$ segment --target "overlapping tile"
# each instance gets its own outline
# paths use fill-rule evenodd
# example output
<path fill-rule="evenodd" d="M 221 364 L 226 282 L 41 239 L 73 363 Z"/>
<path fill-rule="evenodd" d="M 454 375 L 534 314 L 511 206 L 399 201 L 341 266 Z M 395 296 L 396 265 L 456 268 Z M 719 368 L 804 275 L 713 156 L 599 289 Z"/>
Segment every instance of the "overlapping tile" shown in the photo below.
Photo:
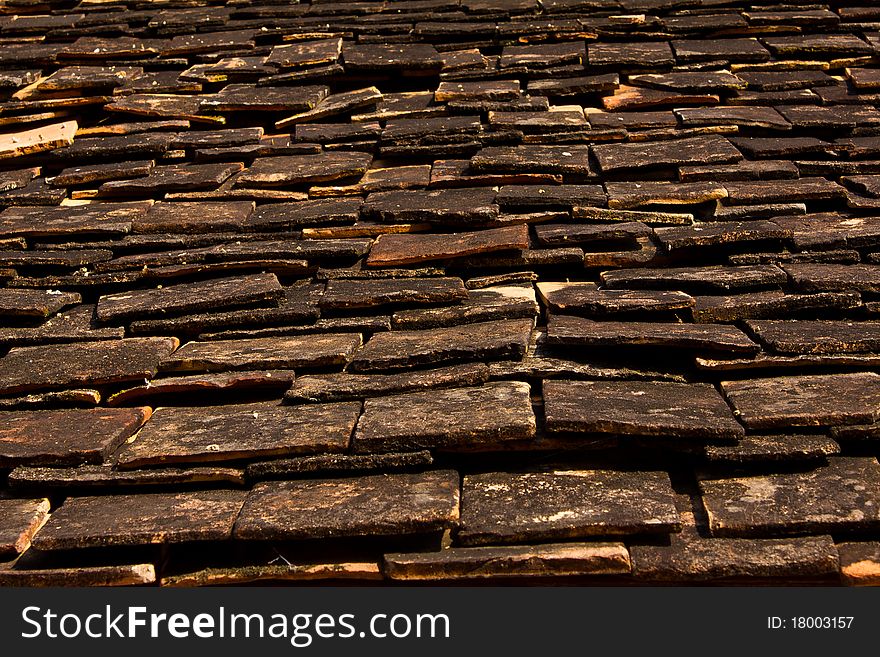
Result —
<path fill-rule="evenodd" d="M 880 184 L 877 9 L 838 2 L 799 7 L 740 2 L 664 3 L 571 0 L 281 5 L 264 0 L 228 5 L 191 0 L 186 8 L 142 3 L 54 6 L 18 2 L 0 26 L 0 160 L 0 406 L 8 436 L 0 452 L 2 502 L 51 498 L 57 510 L 24 558 L 0 572 L 1 585 L 128 584 L 199 585 L 322 579 L 578 578 L 577 582 L 838 582 L 857 585 L 876 581 L 873 453 L 879 436 L 876 395 Z M 345 559 L 265 565 L 266 545 L 237 546 L 238 539 L 299 540 L 346 545 Z M 161 560 L 127 559 L 92 547 L 165 541 Z M 552 542 L 626 534 L 628 546 Z M 462 532 L 457 532 L 459 470 L 465 478 Z M 251 496 L 236 539 L 231 529 L 244 496 Z M 699 507 L 695 479 L 702 479 L 710 522 Z M 32 562 L 42 539 L 48 561 Z M 206 540 L 204 551 L 176 544 Z"/>

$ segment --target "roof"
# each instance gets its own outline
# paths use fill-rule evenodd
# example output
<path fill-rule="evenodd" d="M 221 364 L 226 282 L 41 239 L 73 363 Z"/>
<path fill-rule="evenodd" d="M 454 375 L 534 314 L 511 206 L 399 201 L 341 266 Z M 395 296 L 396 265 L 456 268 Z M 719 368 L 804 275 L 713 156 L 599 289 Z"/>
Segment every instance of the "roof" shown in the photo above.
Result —
<path fill-rule="evenodd" d="M 638 584 L 668 582 L 877 584 L 880 579 L 880 110 L 880 10 L 869 3 L 829 2 L 803 9 L 757 0 L 450 0 L 165 2 L 7 0 L 0 3 L 0 566 L 0 585 L 194 585 L 284 581 L 429 581 Z"/>

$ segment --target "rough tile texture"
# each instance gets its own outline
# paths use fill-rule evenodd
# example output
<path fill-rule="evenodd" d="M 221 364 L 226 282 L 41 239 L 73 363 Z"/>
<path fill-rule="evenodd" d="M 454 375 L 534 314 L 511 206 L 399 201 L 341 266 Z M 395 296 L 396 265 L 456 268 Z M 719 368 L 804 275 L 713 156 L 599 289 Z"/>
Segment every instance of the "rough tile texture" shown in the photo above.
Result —
<path fill-rule="evenodd" d="M 288 407 L 262 404 L 224 405 L 216 409 L 211 407 L 181 408 L 159 408 L 131 444 L 127 445 L 115 458 L 121 468 L 134 468 L 155 465 L 220 461 L 234 461 L 242 459 L 341 451 L 346 450 L 360 410 L 360 403 L 313 405 L 296 409 Z"/>
<path fill-rule="evenodd" d="M 478 448 L 510 441 L 531 439 L 535 433 L 535 419 L 531 407 L 529 385 L 521 382 L 498 382 L 483 386 L 410 393 L 368 400 L 354 437 L 353 450 L 360 452 L 400 451 L 421 448 Z"/>
<path fill-rule="evenodd" d="M 246 495 L 242 491 L 214 490 L 188 493 L 164 493 L 68 498 L 59 510 L 54 513 L 34 541 L 34 547 L 43 550 L 63 550 L 70 549 L 223 540 L 231 537 L 232 527 Z"/>
<path fill-rule="evenodd" d="M 698 479 L 742 479 L 780 487 L 772 503 L 754 507 L 795 524 L 812 511 L 843 521 L 877 488 L 867 466 L 806 492 L 806 482 L 850 459 L 872 459 L 880 442 L 880 136 L 879 12 L 872 2 L 775 3 L 740 0 L 397 0 L 391 2 L 5 0 L 0 22 L 0 500 L 50 499 L 63 520 L 84 495 L 98 495 L 49 556 L 31 548 L 0 572 L 0 585 L 197 585 L 409 577 L 514 577 L 516 583 L 760 582 L 868 583 L 875 575 L 877 531 L 851 532 L 859 523 L 799 525 L 795 542 L 771 543 L 761 513 L 740 517 L 737 537 L 713 537 L 695 487 Z M 495 475 L 486 494 L 485 533 L 470 515 L 457 533 L 456 478 Z M 237 514 L 209 496 L 257 495 L 239 526 L 246 535 L 266 515 L 265 541 L 240 545 L 229 529 Z M 79 546 L 162 537 L 167 515 L 169 544 L 125 554 Z M 627 533 L 626 548 L 544 542 Z M 835 576 L 827 534 L 850 547 Z M 308 551 L 275 549 L 274 540 L 310 538 Z M 502 550 L 463 550 L 481 540 L 511 543 Z M 644 550 L 633 574 L 625 569 L 628 549 Z M 336 500 L 315 482 L 340 477 Z M 196 549 L 174 543 L 189 533 L 207 540 Z M 166 512 L 176 495 L 207 495 Z M 643 555 L 659 549 L 649 570 Z M 419 475 L 436 466 L 449 475 Z"/>
<path fill-rule="evenodd" d="M 384 558 L 384 569 L 387 575 L 396 580 L 434 580 L 517 577 L 539 577 L 630 574 L 629 552 L 622 543 L 562 543 L 533 546 L 517 546 L 454 548 L 435 553 L 386 554 Z"/>
<path fill-rule="evenodd" d="M 838 554 L 831 536 L 823 536 L 781 539 L 702 538 L 694 531 L 684 531 L 679 535 L 671 535 L 669 546 L 636 545 L 631 548 L 634 576 L 648 580 L 667 581 L 693 581 L 738 580 L 782 578 L 786 579 L 835 577 L 838 572 Z"/>
<path fill-rule="evenodd" d="M 544 382 L 544 394 L 548 431 L 559 432 L 572 431 L 686 438 L 699 438 L 734 439 L 745 433 L 722 398 L 713 387 L 705 384 L 683 384 L 667 382 L 612 382 L 552 380 Z"/>
<path fill-rule="evenodd" d="M 440 531 L 456 526 L 458 519 L 459 482 L 457 473 L 450 471 L 431 471 L 421 474 L 383 475 L 345 479 L 321 479 L 257 484 L 249 495 L 235 528 L 235 537 L 249 540 L 280 540 L 335 537 L 356 537 L 423 533 Z"/>
<path fill-rule="evenodd" d="M 656 472 L 624 472 L 597 470 L 523 474 L 493 473 L 465 476 L 462 486 L 462 516 L 459 538 L 467 545 L 549 540 L 590 536 L 614 536 L 647 533 L 667 533 L 677 531 L 680 527 L 668 475 Z"/>
<path fill-rule="evenodd" d="M 33 536 L 47 519 L 50 506 L 48 499 L 0 499 L 0 555 L 4 558 L 13 558 L 27 549 Z"/>
<path fill-rule="evenodd" d="M 876 531 L 880 525 L 880 465 L 874 457 L 833 457 L 826 464 L 808 472 L 791 473 L 701 481 L 700 486 L 712 533 L 719 536 L 754 536 L 784 534 L 858 531 L 865 532 Z"/>
<path fill-rule="evenodd" d="M 870 423 L 880 418 L 880 377 L 872 372 L 845 374 L 790 376 L 721 382 L 722 389 L 743 423 L 751 429 L 772 429 L 795 426 L 827 426 Z"/>
<path fill-rule="evenodd" d="M 150 416 L 150 409 L 145 407 L 125 409 L 54 410 L 1 412 L 2 424 L 0 428 L 0 464 L 7 467 L 22 464 L 45 465 L 69 465 L 83 463 L 99 463 L 107 459 L 118 446 L 126 441 Z"/>

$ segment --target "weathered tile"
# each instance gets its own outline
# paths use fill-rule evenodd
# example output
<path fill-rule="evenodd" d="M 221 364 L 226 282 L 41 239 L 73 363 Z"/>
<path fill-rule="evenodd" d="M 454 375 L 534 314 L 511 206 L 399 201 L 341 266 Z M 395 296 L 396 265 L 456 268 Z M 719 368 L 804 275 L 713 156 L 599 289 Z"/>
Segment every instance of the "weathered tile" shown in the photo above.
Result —
<path fill-rule="evenodd" d="M 309 403 L 359 399 L 417 391 L 481 384 L 488 381 L 489 374 L 488 367 L 482 363 L 475 363 L 393 374 L 362 374 L 338 373 L 306 375 L 297 377 L 290 388 L 285 394 L 285 400 L 289 403 Z"/>
<path fill-rule="evenodd" d="M 372 159 L 371 155 L 356 153 L 323 153 L 318 155 L 296 155 L 280 157 L 259 158 L 248 168 L 236 177 L 235 184 L 240 187 L 269 187 L 323 182 L 363 175 L 368 168 Z"/>
<path fill-rule="evenodd" d="M 845 197 L 845 190 L 841 185 L 822 177 L 807 177 L 794 180 L 733 181 L 724 183 L 724 187 L 727 191 L 728 202 L 732 204 L 765 203 L 800 201 L 811 201 L 828 200 Z"/>
<path fill-rule="evenodd" d="M 834 369 L 861 370 L 877 366 L 880 362 L 880 358 L 875 354 L 832 354 L 784 355 L 763 352 L 752 358 L 739 358 L 713 359 L 705 357 L 695 357 L 695 363 L 700 370 L 715 372 L 728 372 L 739 373 L 753 371 L 762 371 L 773 374 L 783 374 L 782 370 L 830 370 Z M 836 431 L 838 427 L 831 430 Z"/>
<path fill-rule="evenodd" d="M 835 578 L 839 569 L 837 551 L 830 536 L 807 537 L 780 539 L 703 538 L 694 530 L 685 530 L 681 534 L 671 535 L 669 546 L 635 545 L 631 547 L 633 573 L 636 578 L 655 581 L 733 581 L 751 578 L 793 580 L 808 578 Z"/>
<path fill-rule="evenodd" d="M 77 39 L 74 43 L 65 45 L 58 54 L 63 58 L 104 60 L 108 59 L 129 58 L 136 59 L 159 53 L 158 44 L 154 41 L 125 36 L 111 38 L 84 36 Z"/>
<path fill-rule="evenodd" d="M 673 41 L 672 46 L 675 52 L 676 59 L 681 62 L 716 61 L 721 60 L 739 62 L 758 62 L 770 59 L 770 52 L 755 38 L 736 38 L 734 39 L 710 39 Z"/>
<path fill-rule="evenodd" d="M 679 183 L 645 181 L 636 183 L 607 182 L 605 186 L 608 196 L 608 206 L 613 209 L 630 209 L 653 205 L 692 205 L 725 198 L 729 195 L 725 185 L 712 182 L 701 182 Z"/>
<path fill-rule="evenodd" d="M 432 45 L 419 43 L 412 44 L 370 44 L 346 45 L 343 50 L 343 57 L 346 70 L 356 72 L 391 73 L 402 71 L 419 73 L 424 72 L 437 72 L 443 67 L 443 58 Z"/>
<path fill-rule="evenodd" d="M 595 283 L 587 282 L 556 283 L 550 282 L 541 282 L 536 285 L 542 301 L 548 309 L 576 315 L 593 316 L 604 316 L 631 313 L 660 313 L 686 309 L 694 305 L 694 299 L 690 295 L 676 291 L 667 291 L 598 289 Z"/>
<path fill-rule="evenodd" d="M 422 450 L 411 452 L 368 454 L 346 454 L 334 453 L 269 460 L 247 464 L 246 473 L 248 481 L 284 480 L 315 473 L 322 473 L 326 475 L 333 473 L 359 474 L 404 472 L 414 470 L 422 470 L 432 465 L 433 458 L 429 450 Z"/>
<path fill-rule="evenodd" d="M 874 54 L 874 49 L 871 45 L 854 35 L 844 34 L 832 34 L 828 35 L 821 35 L 765 37 L 762 41 L 777 55 L 807 55 L 813 58 L 819 58 L 823 56 L 858 55 L 869 55 Z"/>
<path fill-rule="evenodd" d="M 539 96 L 562 97 L 613 91 L 619 84 L 619 76 L 615 73 L 566 78 L 553 78 L 533 80 L 528 81 L 527 90 L 530 95 Z"/>
<path fill-rule="evenodd" d="M 202 102 L 212 96 L 192 94 L 158 93 L 151 93 L 155 89 L 151 86 L 147 89 L 137 89 L 136 93 L 124 96 L 117 96 L 104 108 L 109 112 L 114 112 L 155 118 L 188 120 L 194 122 L 221 125 L 225 122 L 223 118 L 209 110 L 200 109 Z M 144 76 L 134 83 L 139 83 L 153 84 L 148 76 Z M 175 75 L 175 85 L 178 80 Z"/>
<path fill-rule="evenodd" d="M 779 111 L 795 128 L 806 129 L 814 128 L 823 129 L 831 128 L 835 129 L 877 126 L 880 121 L 880 113 L 874 107 L 844 106 L 819 107 L 807 105 L 795 105 L 791 106 L 780 106 Z"/>
<path fill-rule="evenodd" d="M 170 192 L 204 190 L 213 190 L 235 173 L 239 172 L 244 166 L 240 163 L 232 164 L 179 164 L 153 167 L 148 176 L 126 180 L 107 181 L 99 186 L 99 193 L 103 196 L 150 196 Z"/>
<path fill-rule="evenodd" d="M 601 273 L 602 282 L 609 288 L 650 289 L 676 289 L 686 291 L 707 291 L 728 292 L 766 287 L 774 287 L 784 284 L 787 280 L 783 270 L 773 265 L 727 266 L 686 267 L 659 269 L 625 269 Z"/>
<path fill-rule="evenodd" d="M 533 318 L 537 316 L 539 311 L 533 287 L 529 285 L 511 285 L 507 286 L 495 286 L 469 291 L 468 298 L 456 305 L 398 310 L 392 314 L 391 322 L 394 329 L 423 329 L 504 319 Z"/>
<path fill-rule="evenodd" d="M 543 473 L 489 473 L 464 476 L 462 488 L 461 525 L 458 536 L 463 545 L 473 545 L 541 541 L 601 536 L 666 533 L 679 531 L 680 523 L 668 474 L 661 471 L 626 472 L 606 470 L 563 470 Z"/>
<path fill-rule="evenodd" d="M 539 244 L 551 246 L 574 244 L 588 244 L 596 242 L 625 242 L 652 235 L 652 231 L 647 225 L 640 222 L 617 222 L 604 224 L 584 224 L 580 223 L 542 224 L 535 226 L 535 235 Z"/>
<path fill-rule="evenodd" d="M 727 92 L 746 88 L 746 83 L 736 75 L 724 70 L 716 71 L 675 71 L 667 73 L 648 73 L 629 76 L 629 82 L 637 85 L 683 92 Z"/>
<path fill-rule="evenodd" d="M 121 163 L 84 165 L 65 168 L 61 172 L 46 180 L 50 185 L 63 187 L 105 182 L 110 180 L 129 179 L 148 175 L 154 165 L 150 159 Z"/>
<path fill-rule="evenodd" d="M 369 195 L 362 208 L 363 217 L 386 222 L 425 222 L 456 226 L 477 225 L 488 223 L 497 218 L 499 210 L 495 202 L 495 193 L 492 189 L 468 188 L 424 191 L 418 190 L 408 190 L 377 192 Z"/>
<path fill-rule="evenodd" d="M 267 582 L 271 583 L 292 582 L 351 581 L 367 581 L 383 579 L 378 563 L 371 562 L 348 562 L 263 565 L 223 568 L 209 568 L 197 571 L 163 577 L 161 581 L 161 587 L 186 587 L 233 586 Z"/>
<path fill-rule="evenodd" d="M 509 358 L 519 358 L 525 353 L 533 323 L 530 318 L 477 323 L 430 330 L 395 331 L 374 335 L 350 362 L 350 369 L 357 371 L 373 371 L 405 369 L 414 366 L 422 366 L 449 362 Z"/>
<path fill-rule="evenodd" d="M 155 375 L 159 362 L 176 348 L 178 341 L 174 338 L 127 338 L 129 339 L 12 348 L 0 361 L 0 394 L 7 395 L 33 391 L 87 385 L 97 386 L 149 379 Z"/>
<path fill-rule="evenodd" d="M 27 394 L 17 396 L 0 398 L 0 410 L 37 410 L 69 407 L 74 408 L 88 408 L 97 406 L 101 401 L 101 392 L 94 389 L 68 389 Z"/>
<path fill-rule="evenodd" d="M 597 321 L 576 316 L 552 314 L 548 320 L 547 343 L 552 345 L 621 347 L 632 346 L 648 346 L 662 348 L 678 348 L 699 351 L 720 351 L 735 354 L 754 354 L 760 350 L 759 345 L 750 339 L 744 332 L 733 326 L 712 324 L 692 324 L 663 322 Z"/>
<path fill-rule="evenodd" d="M 686 94 L 673 91 L 626 85 L 620 85 L 608 96 L 602 98 L 602 108 L 609 112 L 622 112 L 648 110 L 659 108 L 675 108 L 689 106 L 717 105 L 720 101 L 719 96 L 705 93 L 694 93 Z"/>
<path fill-rule="evenodd" d="M 560 543 L 531 546 L 523 546 L 452 548 L 438 552 L 394 553 L 384 555 L 384 573 L 393 580 L 449 580 L 479 578 L 584 576 L 609 575 L 629 575 L 630 569 L 629 552 L 622 543 Z"/>
<path fill-rule="evenodd" d="M 481 186 L 489 186 L 514 182 L 540 182 L 561 181 L 561 175 L 550 173 L 514 173 L 504 172 L 478 171 L 473 168 L 470 161 L 465 159 L 445 159 L 441 160 L 435 160 L 429 171 L 429 185 L 436 189 Z"/>
<path fill-rule="evenodd" d="M 283 129 L 289 126 L 318 120 L 339 115 L 349 114 L 354 111 L 375 106 L 383 97 L 378 88 L 373 86 L 360 89 L 333 94 L 324 98 L 311 109 L 280 120 L 275 123 L 276 128 Z"/>
<path fill-rule="evenodd" d="M 267 64 L 278 66 L 282 69 L 308 67 L 336 62 L 341 55 L 343 42 L 342 38 L 327 38 L 329 39 L 312 40 L 289 44 L 274 46 L 270 55 L 266 60 Z"/>
<path fill-rule="evenodd" d="M 828 459 L 828 464 L 807 472 L 797 472 L 727 479 L 701 480 L 700 486 L 712 536 L 760 536 L 805 533 L 876 531 L 880 523 L 880 500 L 877 492 L 880 488 L 880 467 L 876 459 L 867 457 L 834 457 Z"/>
<path fill-rule="evenodd" d="M 34 547 L 40 550 L 59 550 L 107 547 L 227 540 L 231 536 L 233 525 L 245 498 L 245 492 L 230 490 L 213 490 L 183 493 L 158 493 L 138 495 L 115 495 L 95 497 L 71 497 L 55 512 L 33 541 Z"/>
<path fill-rule="evenodd" d="M 438 278 L 389 279 L 369 280 L 332 280 L 328 282 L 319 304 L 322 309 L 334 309 L 367 308 L 390 305 L 419 305 L 457 302 L 467 298 L 468 294 L 461 279 L 444 277 Z"/>
<path fill-rule="evenodd" d="M 170 398 L 175 395 L 221 394 L 231 392 L 247 394 L 255 392 L 282 391 L 290 387 L 295 378 L 293 370 L 269 370 L 265 371 L 198 374 L 189 376 L 161 377 L 148 382 L 147 384 L 124 389 L 107 397 L 106 402 L 108 406 L 121 406 L 156 398 Z"/>
<path fill-rule="evenodd" d="M 760 241 L 772 240 L 778 241 L 792 236 L 792 231 L 780 226 L 774 222 L 765 220 L 742 222 L 727 221 L 721 222 L 697 222 L 690 226 L 658 228 L 654 229 L 654 234 L 667 251 L 699 247 L 711 247 Z"/>
<path fill-rule="evenodd" d="M 668 382 L 547 380 L 543 383 L 547 432 L 587 432 L 700 439 L 736 439 L 744 434 L 743 428 L 737 423 L 730 409 L 713 386 L 705 384 L 685 384 Z"/>
<path fill-rule="evenodd" d="M 51 410 L 3 412 L 0 433 L 0 461 L 4 468 L 23 464 L 59 466 L 101 462 L 108 458 L 117 447 L 128 439 L 150 416 L 150 408 L 132 408 L 124 409 Z"/>
<path fill-rule="evenodd" d="M 509 111 L 489 111 L 489 125 L 499 128 L 513 128 L 526 133 L 573 133 L 588 129 L 589 125 L 580 106 L 556 106 L 547 111 L 525 111 L 521 112 Z"/>
<path fill-rule="evenodd" d="M 513 45 L 504 47 L 499 62 L 501 68 L 521 66 L 540 68 L 546 68 L 570 63 L 579 64 L 586 60 L 586 52 L 583 42 L 575 41 L 568 42 L 528 45 Z"/>
<path fill-rule="evenodd" d="M 249 494 L 236 524 L 234 534 L 236 538 L 248 540 L 281 540 L 421 534 L 438 532 L 455 527 L 459 517 L 459 476 L 454 470 L 440 470 L 416 474 L 403 474 L 368 476 L 344 479 L 320 479 L 264 483 L 257 484 Z"/>
<path fill-rule="evenodd" d="M 796 426 L 828 426 L 872 423 L 880 418 L 880 376 L 872 372 L 858 372 L 845 374 L 811 375 L 765 378 L 737 381 L 722 381 L 721 387 L 743 423 L 750 429 L 778 429 Z"/>
<path fill-rule="evenodd" d="M 21 346 L 50 343 L 88 342 L 100 340 L 114 340 L 124 337 L 124 329 L 120 327 L 110 327 L 100 328 L 96 326 L 95 305 L 78 305 L 68 310 L 64 310 L 51 317 L 38 326 L 15 327 L 0 327 L 0 346 Z"/>
<path fill-rule="evenodd" d="M 626 43 L 591 43 L 587 45 L 588 61 L 591 67 L 634 68 L 670 67 L 673 63 L 673 56 L 669 43 L 664 41 L 652 42 L 642 42 L 633 41 Z"/>
<path fill-rule="evenodd" d="M 686 108 L 674 111 L 684 126 L 735 125 L 740 127 L 757 128 L 776 130 L 791 130 L 791 125 L 775 108 L 767 107 L 717 106 L 718 107 L 694 108 Z M 788 78 L 788 74 L 783 74 Z"/>
<path fill-rule="evenodd" d="M 784 463 L 814 460 L 821 460 L 840 453 L 840 445 L 828 436 L 808 434 L 793 434 L 789 435 L 750 435 L 742 437 L 736 445 L 705 445 L 705 457 L 710 463 L 731 464 L 739 465 L 744 464 L 776 462 Z"/>
<path fill-rule="evenodd" d="M 607 129 L 641 130 L 671 128 L 676 128 L 680 124 L 673 111 L 638 111 L 616 112 L 593 111 L 588 113 L 589 122 L 594 128 Z"/>
<path fill-rule="evenodd" d="M 19 586 L 31 588 L 41 587 L 133 586 L 154 584 L 156 580 L 154 564 L 138 564 L 134 565 L 85 566 L 81 567 L 48 569 L 0 569 L 0 586 L 9 587 Z"/>
<path fill-rule="evenodd" d="M 880 582 L 880 544 L 876 541 L 866 541 L 864 542 L 846 542 L 837 544 L 840 564 L 840 572 L 844 583 L 850 586 L 877 586 Z"/>
<path fill-rule="evenodd" d="M 742 70 L 737 72 L 738 77 L 746 81 L 750 89 L 770 92 L 812 88 L 838 84 L 837 80 L 824 71 L 816 70 L 800 69 L 802 70 Z"/>
<path fill-rule="evenodd" d="M 232 51 L 249 50 L 255 48 L 252 40 L 253 32 L 248 30 L 231 30 L 229 31 L 214 31 L 207 33 L 185 34 L 172 37 L 162 52 L 163 56 L 174 55 L 190 55 L 202 53 L 215 53 L 225 51 Z"/>
<path fill-rule="evenodd" d="M 376 141 L 383 132 L 378 121 L 369 122 L 351 123 L 346 122 L 332 123 L 325 122 L 315 123 L 300 123 L 296 125 L 294 130 L 296 142 L 327 144 L 357 142 Z"/>
<path fill-rule="evenodd" d="M 340 334 L 285 336 L 236 340 L 221 340 L 206 342 L 189 342 L 161 362 L 160 367 L 161 371 L 186 372 L 201 372 L 245 370 L 288 369 L 341 366 L 361 344 L 360 334 Z"/>
<path fill-rule="evenodd" d="M 153 205 L 146 214 L 134 218 L 132 225 L 132 232 L 138 234 L 201 233 L 207 231 L 217 232 L 226 231 L 234 232 L 243 228 L 248 218 L 254 209 L 254 203 L 250 201 L 225 201 L 221 202 L 160 202 Z"/>
<path fill-rule="evenodd" d="M 157 316 L 177 315 L 191 312 L 212 310 L 221 305 L 226 308 L 259 304 L 271 305 L 283 296 L 283 291 L 275 274 L 255 274 L 248 276 L 243 276 L 174 285 L 147 290 L 136 290 L 101 296 L 97 306 L 97 316 L 100 321 L 107 323 Z"/>
<path fill-rule="evenodd" d="M 493 101 L 503 101 L 517 99 L 521 94 L 519 80 L 493 80 L 491 81 L 441 81 L 434 95 L 435 102 L 488 100 Z"/>
<path fill-rule="evenodd" d="M 35 490 L 67 492 L 72 491 L 105 490 L 121 488 L 138 489 L 150 487 L 204 487 L 205 483 L 217 486 L 243 486 L 245 482 L 244 471 L 239 468 L 216 466 L 186 467 L 181 468 L 169 467 L 125 471 L 117 469 L 110 463 L 96 465 L 87 464 L 70 467 L 17 466 L 9 475 L 9 483 L 12 488 L 31 491 Z"/>
<path fill-rule="evenodd" d="M 41 173 L 40 167 L 32 167 L 30 168 L 0 172 L 0 191 L 7 191 L 24 188 L 36 177 Z"/>
<path fill-rule="evenodd" d="M 624 223 L 639 222 L 650 226 L 659 225 L 686 225 L 694 222 L 694 216 L 689 213 L 677 213 L 654 211 L 646 211 L 602 208 L 594 207 L 574 206 L 572 210 L 572 219 L 586 219 L 592 222 L 619 222 Z"/>
<path fill-rule="evenodd" d="M 742 155 L 726 138 L 715 136 L 708 136 L 655 142 L 648 142 L 617 144 L 601 144 L 593 146 L 593 152 L 597 159 L 603 173 L 658 167 L 691 164 L 731 163 L 742 159 Z"/>
<path fill-rule="evenodd" d="M 353 223 L 359 218 L 359 211 L 362 203 L 361 199 L 319 199 L 290 203 L 276 203 L 259 206 L 247 221 L 248 228 L 255 231 L 290 230 L 304 226 L 309 226 L 327 224 L 346 224 Z"/>
<path fill-rule="evenodd" d="M 65 191 L 47 184 L 44 179 L 40 178 L 19 189 L 4 192 L 0 193 L 0 201 L 5 205 L 11 205 L 54 206 L 59 204 L 64 201 L 66 196 Z"/>
<path fill-rule="evenodd" d="M 53 124 L 35 128 L 23 130 L 19 132 L 3 134 L 0 138 L 0 160 L 4 160 L 52 150 L 71 145 L 78 126 L 76 121 L 67 121 L 62 123 Z"/>
<path fill-rule="evenodd" d="M 83 235 L 110 236 L 120 235 L 130 232 L 133 219 L 145 213 L 150 207 L 150 202 L 136 202 L 132 203 L 98 203 L 50 208 L 40 207 L 10 207 L 0 212 L 0 236 L 49 237 Z"/>
<path fill-rule="evenodd" d="M 880 266 L 863 264 L 853 265 L 819 264 L 805 263 L 801 264 L 788 264 L 783 266 L 784 271 L 790 278 L 793 285 L 799 290 L 811 292 L 840 291 L 854 291 L 874 293 L 880 291 Z"/>
<path fill-rule="evenodd" d="M 204 98 L 199 105 L 200 111 L 211 112 L 256 111 L 277 112 L 281 111 L 298 112 L 310 110 L 329 94 L 329 89 L 325 85 L 270 87 L 254 87 L 243 84 L 233 84 L 225 87 L 215 95 Z"/>
<path fill-rule="evenodd" d="M 832 154 L 833 144 L 829 142 L 812 137 L 735 137 L 731 139 L 732 143 L 748 157 L 757 158 L 787 158 L 797 156 L 820 154 L 828 156 Z"/>
<path fill-rule="evenodd" d="M 530 401 L 530 386 L 521 382 L 499 382 L 476 387 L 448 389 L 409 393 L 367 400 L 353 440 L 354 452 L 377 452 L 402 451 L 425 448 L 438 449 L 481 449 L 502 446 L 509 441 L 529 440 L 535 436 L 536 424 Z"/>
<path fill-rule="evenodd" d="M 561 185 L 503 185 L 496 196 L 496 202 L 503 207 L 543 208 L 549 207 L 570 208 L 580 206 L 604 206 L 606 201 L 606 195 L 601 186 L 595 185 L 565 184 Z"/>
<path fill-rule="evenodd" d="M 440 144 L 450 140 L 454 143 L 465 141 L 478 137 L 483 129 L 479 116 L 466 115 L 460 116 L 443 116 L 427 118 L 396 118 L 392 120 L 388 120 L 382 133 L 382 142 L 389 145 L 414 146 L 423 145 L 435 148 Z"/>
<path fill-rule="evenodd" d="M 247 337 L 251 337 L 250 332 L 257 329 L 281 325 L 295 325 L 314 322 L 320 317 L 317 302 L 319 293 L 323 286 L 305 284 L 284 288 L 284 295 L 277 306 L 271 306 L 224 311 L 212 309 L 203 313 L 189 314 L 178 317 L 146 319 L 132 321 L 129 326 L 131 333 L 137 335 L 153 335 L 166 333 L 191 334 L 224 329 L 229 330 L 247 330 Z"/>
<path fill-rule="evenodd" d="M 64 308 L 78 303 L 82 300 L 78 293 L 43 290 L 11 289 L 0 289 L 0 317 L 33 318 L 47 318 Z"/>
<path fill-rule="evenodd" d="M 732 322 L 744 319 L 761 318 L 787 318 L 795 313 L 818 312 L 825 310 L 841 310 L 861 306 L 861 297 L 855 292 L 836 292 L 805 294 L 786 294 L 779 289 L 749 293 L 720 296 L 696 296 L 694 305 L 691 311 L 694 321 L 700 323 L 723 322 Z"/>
<path fill-rule="evenodd" d="M 50 506 L 48 499 L 0 499 L 0 556 L 7 558 L 14 557 L 28 549 L 33 536 L 47 519 Z"/>
<path fill-rule="evenodd" d="M 310 196 L 315 197 L 332 196 L 336 197 L 344 195 L 370 193 L 395 190 L 423 188 L 430 184 L 432 169 L 431 165 L 413 165 L 409 166 L 388 167 L 368 169 L 357 183 L 325 186 L 314 186 L 309 189 Z M 387 232 L 395 232 L 395 225 L 378 226 L 374 224 L 375 228 Z M 425 224 L 412 224 L 416 226 L 428 226 Z"/>
<path fill-rule="evenodd" d="M 799 177 L 799 169 L 795 163 L 783 160 L 777 161 L 743 160 L 735 164 L 698 166 L 683 166 L 679 168 L 679 177 L 683 182 L 698 181 L 730 181 L 780 179 L 794 179 Z M 716 213 L 713 218 L 717 220 L 728 219 Z"/>
<path fill-rule="evenodd" d="M 529 245 L 528 236 L 528 226 L 519 225 L 478 231 L 446 234 L 393 234 L 380 236 L 372 246 L 366 264 L 371 267 L 399 266 L 439 260 L 444 260 L 485 253 L 526 249 Z"/>
<path fill-rule="evenodd" d="M 522 173 L 558 173 L 585 176 L 593 175 L 589 159 L 590 147 L 585 145 L 539 145 L 526 144 L 517 146 L 501 146 L 484 148 L 471 158 L 470 165 L 475 171 Z"/>
<path fill-rule="evenodd" d="M 334 404 L 312 404 L 298 409 L 266 403 L 225 405 L 217 407 L 158 408 L 148 423 L 116 455 L 116 463 L 120 468 L 129 469 L 171 464 L 184 464 L 278 457 L 289 455 L 346 451 L 361 408 L 358 402 Z"/>
<path fill-rule="evenodd" d="M 880 351 L 880 322 L 863 321 L 859 322 L 840 320 L 769 320 L 755 321 L 746 321 L 746 328 L 772 351 L 790 354 L 824 354 L 873 352 Z"/>
<path fill-rule="evenodd" d="M 713 216 L 716 221 L 727 221 L 750 220 L 766 218 L 777 219 L 780 226 L 794 230 L 785 220 L 789 217 L 807 215 L 806 203 L 800 202 L 788 203 L 755 204 L 736 206 L 716 206 L 715 212 Z"/>
<path fill-rule="evenodd" d="M 122 134 L 120 135 L 101 135 L 94 137 L 78 137 L 70 146 L 53 151 L 51 156 L 65 165 L 121 159 L 161 157 L 170 149 L 174 135 L 166 132 Z M 108 180 L 132 178 L 137 176 L 114 176 Z"/>

